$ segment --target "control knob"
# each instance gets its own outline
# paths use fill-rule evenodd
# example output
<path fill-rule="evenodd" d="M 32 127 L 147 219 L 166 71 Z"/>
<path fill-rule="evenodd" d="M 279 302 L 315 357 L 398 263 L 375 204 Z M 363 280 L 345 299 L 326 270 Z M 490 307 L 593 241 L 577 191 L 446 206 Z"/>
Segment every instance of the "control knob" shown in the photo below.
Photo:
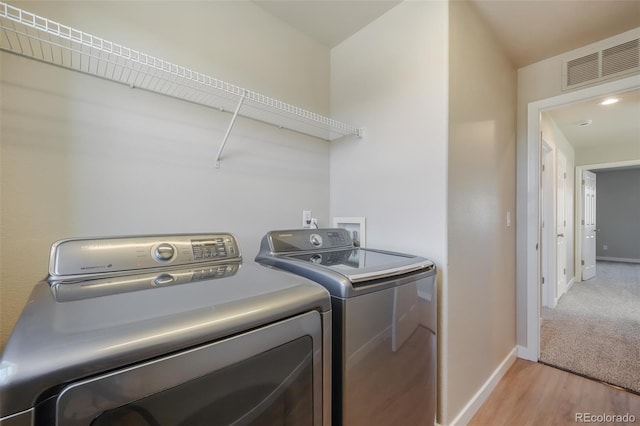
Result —
<path fill-rule="evenodd" d="M 175 254 L 175 250 L 174 246 L 168 243 L 162 243 L 155 247 L 153 251 L 153 257 L 157 260 L 161 262 L 166 262 L 172 259 Z"/>
<path fill-rule="evenodd" d="M 157 287 L 159 287 L 171 284 L 175 282 L 175 277 L 170 274 L 166 273 L 158 276 L 153 280 L 152 284 Z"/>
<path fill-rule="evenodd" d="M 310 239 L 311 244 L 316 247 L 318 247 L 322 246 L 323 242 L 323 241 L 322 237 L 318 234 L 311 234 Z"/>

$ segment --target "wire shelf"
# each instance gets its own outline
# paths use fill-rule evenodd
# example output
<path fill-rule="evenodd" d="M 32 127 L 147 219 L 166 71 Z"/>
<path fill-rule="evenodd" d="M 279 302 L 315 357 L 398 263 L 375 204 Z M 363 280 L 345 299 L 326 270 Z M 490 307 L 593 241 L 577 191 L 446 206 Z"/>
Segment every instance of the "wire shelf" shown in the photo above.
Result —
<path fill-rule="evenodd" d="M 232 111 L 241 105 L 238 115 L 326 140 L 333 140 L 346 135 L 361 135 L 361 129 L 226 82 L 207 75 L 61 24 L 4 3 L 0 1 L 0 49 L 36 60 L 138 88 L 224 111 Z"/>

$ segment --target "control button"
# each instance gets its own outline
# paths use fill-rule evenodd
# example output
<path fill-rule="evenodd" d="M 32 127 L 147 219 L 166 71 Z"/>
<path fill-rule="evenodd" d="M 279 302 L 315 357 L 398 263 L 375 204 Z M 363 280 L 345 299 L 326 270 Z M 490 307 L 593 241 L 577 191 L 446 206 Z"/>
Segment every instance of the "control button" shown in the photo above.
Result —
<path fill-rule="evenodd" d="M 322 255 L 320 254 L 315 254 L 310 257 L 310 262 L 316 264 L 321 264 L 322 262 Z"/>
<path fill-rule="evenodd" d="M 158 286 L 165 286 L 171 284 L 175 281 L 175 277 L 170 274 L 162 274 L 158 276 L 153 280 L 153 285 Z"/>
<path fill-rule="evenodd" d="M 311 244 L 315 246 L 315 247 L 319 247 L 322 246 L 323 242 L 322 237 L 318 234 L 311 234 L 310 239 Z"/>
<path fill-rule="evenodd" d="M 200 247 L 194 246 L 193 249 L 193 253 L 194 259 L 200 259 L 203 257 L 202 250 Z"/>
<path fill-rule="evenodd" d="M 168 243 L 162 243 L 155 248 L 153 252 L 154 258 L 159 261 L 164 262 L 171 260 L 174 256 L 175 250 L 174 246 Z"/>

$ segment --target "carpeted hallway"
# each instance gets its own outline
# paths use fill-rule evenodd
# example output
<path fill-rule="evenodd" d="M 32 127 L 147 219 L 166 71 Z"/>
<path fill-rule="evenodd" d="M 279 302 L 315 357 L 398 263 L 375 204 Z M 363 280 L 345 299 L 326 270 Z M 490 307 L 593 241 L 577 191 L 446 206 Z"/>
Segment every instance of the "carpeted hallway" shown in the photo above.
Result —
<path fill-rule="evenodd" d="M 640 394 L 640 264 L 597 261 L 597 276 L 592 279 L 575 284 L 559 301 L 555 309 L 543 308 L 542 315 L 540 361 L 570 371 L 628 389 Z"/>

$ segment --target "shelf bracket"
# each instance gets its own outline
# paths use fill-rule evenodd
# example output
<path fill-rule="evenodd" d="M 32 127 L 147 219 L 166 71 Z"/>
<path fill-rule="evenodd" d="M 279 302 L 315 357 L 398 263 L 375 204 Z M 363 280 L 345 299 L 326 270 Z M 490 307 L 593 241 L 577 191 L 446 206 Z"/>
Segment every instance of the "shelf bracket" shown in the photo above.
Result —
<path fill-rule="evenodd" d="M 246 90 L 244 90 L 242 95 L 239 100 L 223 139 L 222 143 L 217 154 L 216 161 L 216 168 L 220 167 L 221 156 L 226 144 L 237 117 L 240 109 L 246 97 Z"/>

